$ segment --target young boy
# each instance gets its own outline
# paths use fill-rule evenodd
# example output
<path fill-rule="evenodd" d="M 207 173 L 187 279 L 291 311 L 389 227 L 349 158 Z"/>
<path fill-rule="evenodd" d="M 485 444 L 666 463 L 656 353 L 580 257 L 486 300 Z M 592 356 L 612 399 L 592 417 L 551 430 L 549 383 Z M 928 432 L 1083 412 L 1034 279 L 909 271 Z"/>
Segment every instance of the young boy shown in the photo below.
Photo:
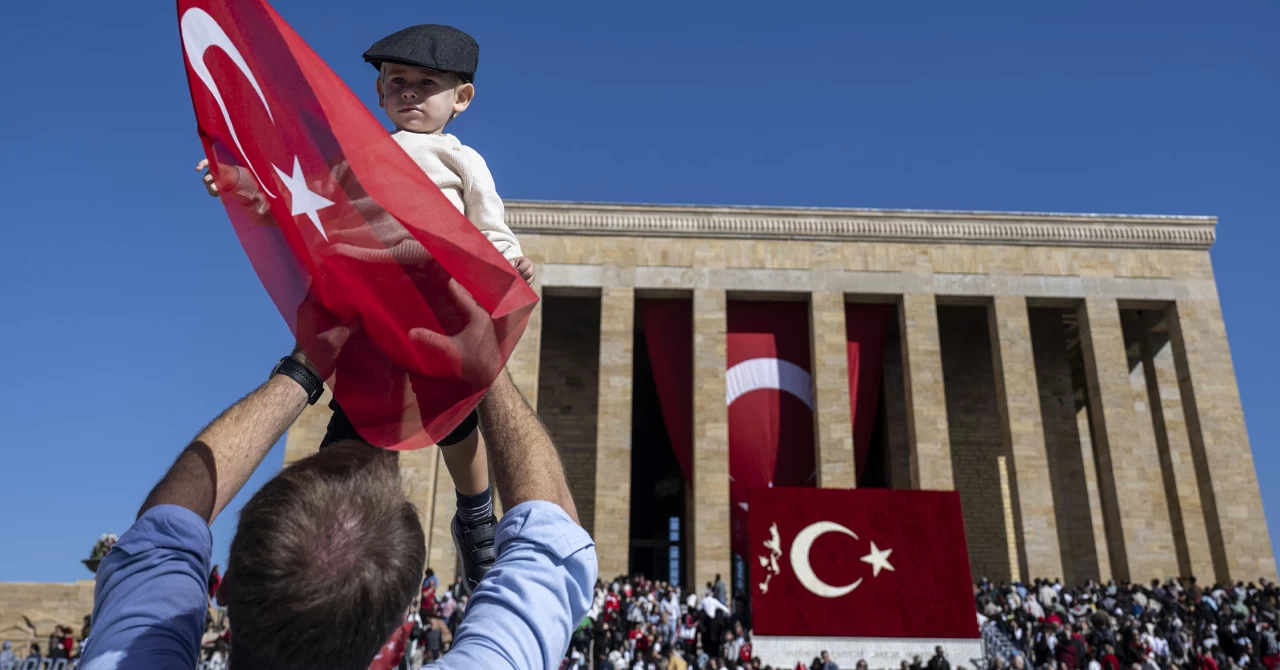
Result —
<path fill-rule="evenodd" d="M 420 25 L 401 30 L 373 44 L 363 58 L 380 71 L 376 83 L 379 104 L 396 129 L 391 136 L 464 215 L 488 238 L 529 284 L 533 284 L 534 266 L 522 253 L 518 240 L 504 221 L 504 209 L 488 167 L 479 153 L 442 131 L 451 120 L 468 108 L 475 94 L 474 78 L 478 62 L 478 46 L 472 37 L 450 26 Z M 474 411 L 448 436 L 439 442 L 444 460 L 457 489 L 457 513 L 450 528 L 462 559 L 466 592 L 471 592 L 495 561 L 496 522 L 489 485 L 487 460 Z M 403 230 L 386 234 L 385 226 L 380 235 L 387 246 L 383 251 L 352 247 L 350 254 L 371 262 L 411 263 L 426 258 L 425 250 Z M 248 171 L 220 165 L 219 178 L 207 173 L 202 180 L 211 196 L 230 193 L 248 202 L 263 199 Z M 361 439 L 336 401 L 330 405 L 334 413 L 320 448 L 342 440 Z M 196 170 L 205 170 L 208 161 L 200 161 Z M 342 254 L 340 240 L 331 240 Z"/>

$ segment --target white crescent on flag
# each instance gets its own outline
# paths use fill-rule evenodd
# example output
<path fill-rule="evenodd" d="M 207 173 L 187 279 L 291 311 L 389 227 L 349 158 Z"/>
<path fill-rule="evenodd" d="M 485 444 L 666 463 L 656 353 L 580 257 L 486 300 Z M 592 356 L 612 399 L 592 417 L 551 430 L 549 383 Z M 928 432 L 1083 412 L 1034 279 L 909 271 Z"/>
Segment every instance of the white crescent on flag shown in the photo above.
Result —
<path fill-rule="evenodd" d="M 182 38 L 187 57 L 194 72 L 208 88 L 219 107 L 233 140 L 262 189 L 271 197 L 276 197 L 268 188 L 246 155 L 219 89 L 204 59 L 204 54 L 208 49 L 216 47 L 224 51 L 252 85 L 273 123 L 274 119 L 269 105 L 257 79 L 241 53 L 225 31 L 211 15 L 199 8 L 190 8 L 182 16 L 180 22 Z"/>
<path fill-rule="evenodd" d="M 752 391 L 760 389 L 776 389 L 790 394 L 798 398 L 811 410 L 813 409 L 813 391 L 810 373 L 794 363 L 776 358 L 754 358 L 739 363 L 726 371 L 726 404 L 731 405 L 738 398 Z"/>

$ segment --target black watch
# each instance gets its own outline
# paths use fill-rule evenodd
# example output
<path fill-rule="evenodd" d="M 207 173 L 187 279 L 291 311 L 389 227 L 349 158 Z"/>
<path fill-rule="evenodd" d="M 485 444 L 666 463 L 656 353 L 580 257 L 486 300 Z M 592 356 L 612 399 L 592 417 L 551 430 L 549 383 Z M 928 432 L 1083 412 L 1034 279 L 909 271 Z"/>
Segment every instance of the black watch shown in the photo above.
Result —
<path fill-rule="evenodd" d="M 299 363 L 290 356 L 286 356 L 279 361 L 272 370 L 271 376 L 284 375 L 294 380 L 308 393 L 308 405 L 314 405 L 322 395 L 324 390 L 323 381 L 305 366 Z"/>

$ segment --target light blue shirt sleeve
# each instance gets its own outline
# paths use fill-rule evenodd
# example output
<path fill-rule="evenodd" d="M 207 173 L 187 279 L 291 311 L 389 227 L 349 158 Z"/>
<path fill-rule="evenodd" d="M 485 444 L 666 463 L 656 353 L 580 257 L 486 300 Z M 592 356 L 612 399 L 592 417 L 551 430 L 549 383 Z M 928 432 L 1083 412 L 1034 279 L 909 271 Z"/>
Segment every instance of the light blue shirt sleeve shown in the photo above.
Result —
<path fill-rule="evenodd" d="M 573 631 L 586 615 L 591 604 L 598 568 L 594 543 L 584 529 L 573 521 L 562 508 L 550 502 L 530 501 L 508 510 L 499 523 L 495 544 L 498 554 L 495 564 L 472 595 L 450 651 L 438 662 L 426 667 L 441 670 L 505 669 L 526 670 L 558 667 L 566 651 Z"/>
<path fill-rule="evenodd" d="M 93 614 L 93 630 L 80 665 L 81 670 L 113 670 L 131 668 L 190 670 L 196 666 L 208 606 L 207 587 L 212 551 L 212 535 L 204 519 L 188 509 L 174 505 L 158 505 L 145 512 L 122 537 L 102 561 L 97 572 Z"/>

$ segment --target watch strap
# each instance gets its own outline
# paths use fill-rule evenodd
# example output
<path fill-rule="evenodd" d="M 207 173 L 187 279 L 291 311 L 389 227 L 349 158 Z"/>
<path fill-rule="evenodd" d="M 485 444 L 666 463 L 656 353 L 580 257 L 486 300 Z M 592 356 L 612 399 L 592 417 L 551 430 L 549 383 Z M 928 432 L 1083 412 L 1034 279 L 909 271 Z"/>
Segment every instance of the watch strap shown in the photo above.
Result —
<path fill-rule="evenodd" d="M 273 371 L 273 375 L 281 375 L 289 377 L 298 383 L 308 395 L 308 405 L 314 405 L 322 395 L 324 390 L 323 381 L 305 366 L 295 360 L 290 356 L 286 356 L 279 361 Z"/>

